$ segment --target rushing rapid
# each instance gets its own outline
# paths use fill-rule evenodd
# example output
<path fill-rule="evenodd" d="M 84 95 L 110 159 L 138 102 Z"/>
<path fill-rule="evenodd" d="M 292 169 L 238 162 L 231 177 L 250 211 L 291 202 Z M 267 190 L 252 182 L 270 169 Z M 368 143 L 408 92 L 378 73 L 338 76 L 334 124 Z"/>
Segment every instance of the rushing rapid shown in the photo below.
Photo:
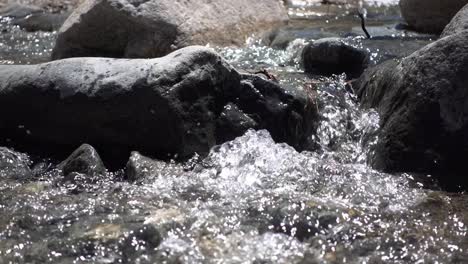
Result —
<path fill-rule="evenodd" d="M 467 263 L 468 257 L 466 194 L 453 194 L 427 189 L 427 183 L 410 174 L 386 174 L 374 170 L 367 165 L 379 128 L 379 117 L 376 111 L 360 109 L 352 88 L 343 75 L 327 78 L 304 74 L 299 63 L 300 50 L 309 39 L 298 38 L 289 43 L 286 49 L 274 49 L 263 44 L 257 37 L 244 48 L 215 48 L 219 53 L 241 71 L 254 72 L 263 68 L 276 76 L 282 85 L 303 89 L 310 84 L 317 93 L 317 103 L 321 118 L 315 140 L 317 144 L 316 151 L 299 153 L 288 145 L 274 142 L 267 131 L 249 131 L 241 137 L 213 148 L 207 157 L 196 157 L 185 163 L 168 162 L 163 169 L 136 183 L 121 181 L 122 171 L 110 172 L 103 178 L 67 181 L 52 169 L 56 161 L 36 159 L 25 155 L 21 158 L 33 167 L 36 178 L 27 181 L 0 178 L 0 263 L 311 263 Z M 26 33 L 4 20 L 7 30 L 0 38 L 0 64 L 36 63 L 48 59 L 56 33 Z M 430 42 L 428 36 L 412 36 L 390 28 L 389 24 L 377 25 L 372 30 L 388 37 L 371 41 L 350 34 L 346 40 L 371 52 L 374 62 L 408 53 Z M 324 26 L 330 33 L 339 35 L 351 25 L 338 21 L 335 28 L 327 22 Z M 305 28 L 302 23 L 289 31 L 297 33 L 315 30 Z"/>

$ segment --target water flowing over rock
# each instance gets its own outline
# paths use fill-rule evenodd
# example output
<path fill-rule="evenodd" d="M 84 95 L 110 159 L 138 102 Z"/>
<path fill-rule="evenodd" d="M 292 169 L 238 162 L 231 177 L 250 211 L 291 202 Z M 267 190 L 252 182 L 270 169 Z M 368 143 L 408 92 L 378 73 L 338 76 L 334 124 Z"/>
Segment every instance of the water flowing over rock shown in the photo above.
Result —
<path fill-rule="evenodd" d="M 450 21 L 453 17 L 464 5 L 468 3 L 468 0 L 443 0 L 445 1 L 437 0 L 400 0 L 400 6 L 403 18 L 405 19 L 409 26 L 419 31 L 423 32 L 439 34 Z"/>
<path fill-rule="evenodd" d="M 242 45 L 251 34 L 269 30 L 284 24 L 288 19 L 286 11 L 278 0 L 263 0 L 259 1 L 239 0 L 235 1 L 213 0 L 209 1 L 205 0 L 186 1 L 180 0 L 148 0 L 144 1 L 130 0 L 107 0 L 103 1 L 87 0 L 78 7 L 65 23 L 61 29 L 52 55 L 53 59 L 90 56 L 146 58 L 163 56 L 176 49 L 191 45 L 217 44 L 230 45 Z"/>
<path fill-rule="evenodd" d="M 155 160 L 144 156 L 137 152 L 132 152 L 130 156 L 129 160 L 126 165 L 124 179 L 133 182 L 139 182 L 151 180 L 162 175 L 178 175 L 183 173 L 183 168 L 181 165 L 174 163 L 167 163 L 163 161 Z"/>
<path fill-rule="evenodd" d="M 346 73 L 349 78 L 356 78 L 362 73 L 369 63 L 369 55 L 364 51 L 347 44 L 342 40 L 338 38 L 327 38 L 314 41 L 306 46 L 303 50 L 302 55 L 302 63 L 307 73 L 319 74 L 329 76 L 333 74 L 337 74 Z"/>
<path fill-rule="evenodd" d="M 4 147 L 0 147 L 0 178 L 5 178 L 18 179 L 22 180 L 30 178 L 33 175 L 29 167 L 30 162 L 28 157 L 24 154 L 16 152 Z"/>
<path fill-rule="evenodd" d="M 288 87 L 282 88 L 277 84 L 257 76 L 240 74 L 211 49 L 196 46 L 182 49 L 162 58 L 149 60 L 137 59 L 76 58 L 35 65 L 16 65 L 0 66 L 0 112 L 9 112 L 0 119 L 0 135 L 25 148 L 34 149 L 41 145 L 48 151 L 70 151 L 70 148 L 85 142 L 114 154 L 119 152 L 126 157 L 133 149 L 166 159 L 175 155 L 182 159 L 196 153 L 207 153 L 211 147 L 232 138 L 222 134 L 224 126 L 230 127 L 239 126 L 228 122 L 239 122 L 236 118 L 230 119 L 225 117 L 225 106 L 234 104 L 254 122 L 248 123 L 241 129 L 267 128 L 276 140 L 288 143 L 300 150 L 309 147 L 310 138 L 316 126 L 317 114 L 313 99 L 306 92 Z"/>
<path fill-rule="evenodd" d="M 465 30 L 468 30 L 468 4 L 467 4 L 455 15 L 451 21 L 445 28 L 440 37 L 444 37 L 453 34 L 458 33 Z"/>
<path fill-rule="evenodd" d="M 439 40 L 425 47 L 399 62 L 389 61 L 364 73 L 358 83 L 358 93 L 365 107 L 377 107 L 381 115 L 381 132 L 379 141 L 376 148 L 376 155 L 373 162 L 376 167 L 389 171 L 409 171 L 440 175 L 439 180 L 442 184 L 452 188 L 462 185 L 466 188 L 466 173 L 465 158 L 468 154 L 468 142 L 466 136 L 468 132 L 468 90 L 466 85 L 468 81 L 468 31 L 462 31 Z"/>

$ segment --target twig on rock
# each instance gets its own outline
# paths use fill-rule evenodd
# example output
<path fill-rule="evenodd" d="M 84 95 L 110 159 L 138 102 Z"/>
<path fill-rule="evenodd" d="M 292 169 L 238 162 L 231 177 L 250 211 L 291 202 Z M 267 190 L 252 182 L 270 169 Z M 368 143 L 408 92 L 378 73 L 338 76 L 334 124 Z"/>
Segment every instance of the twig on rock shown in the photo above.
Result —
<path fill-rule="evenodd" d="M 267 71 L 265 68 L 262 68 L 261 70 L 254 72 L 250 72 L 248 73 L 255 74 L 260 74 L 264 75 L 267 79 L 278 83 L 279 82 L 276 76 Z"/>
<path fill-rule="evenodd" d="M 361 20 L 361 25 L 362 29 L 366 35 L 366 36 L 369 40 L 371 37 L 366 28 L 365 22 L 365 18 L 364 14 L 359 11 L 358 10 L 358 15 Z"/>

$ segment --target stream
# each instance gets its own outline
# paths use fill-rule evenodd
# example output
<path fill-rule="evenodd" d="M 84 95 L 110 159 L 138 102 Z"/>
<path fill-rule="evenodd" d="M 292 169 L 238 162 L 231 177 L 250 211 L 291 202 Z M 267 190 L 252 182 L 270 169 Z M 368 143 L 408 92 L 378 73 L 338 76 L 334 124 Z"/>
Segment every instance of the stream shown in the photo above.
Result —
<path fill-rule="evenodd" d="M 307 41 L 325 37 L 343 37 L 346 42 L 369 51 L 373 64 L 392 58 L 403 57 L 433 41 L 436 37 L 399 29 L 400 19 L 397 6 L 376 4 L 368 6 L 368 29 L 373 38 L 365 39 L 358 19 L 351 9 L 342 6 L 331 8 L 308 4 L 304 1 L 294 1 L 288 12 L 293 19 L 289 26 L 269 36 L 252 37 L 244 48 L 213 47 L 240 71 L 254 71 L 264 68 L 276 76 L 282 85 L 300 89 L 309 83 L 314 83 L 318 94 L 318 104 L 321 120 L 316 137 L 319 147 L 315 152 L 298 152 L 288 145 L 275 143 L 267 131 L 249 131 L 241 137 L 213 148 L 207 157 L 195 157 L 182 165 L 172 161 L 157 174 L 135 183 L 120 180 L 124 169 L 108 173 L 104 178 L 72 183 L 63 180 L 58 172 L 50 169 L 57 161 L 23 156 L 35 171 L 36 178 L 27 181 L 0 178 L 0 263 L 291 263 L 468 263 L 468 196 L 464 193 L 447 193 L 440 190 L 429 175 L 389 174 L 376 171 L 367 165 L 379 127 L 379 116 L 376 111 L 361 109 L 344 76 L 323 77 L 304 74 L 299 62 L 300 51 Z M 48 61 L 57 32 L 25 32 L 3 18 L 0 23 L 0 64 L 28 64 Z"/>

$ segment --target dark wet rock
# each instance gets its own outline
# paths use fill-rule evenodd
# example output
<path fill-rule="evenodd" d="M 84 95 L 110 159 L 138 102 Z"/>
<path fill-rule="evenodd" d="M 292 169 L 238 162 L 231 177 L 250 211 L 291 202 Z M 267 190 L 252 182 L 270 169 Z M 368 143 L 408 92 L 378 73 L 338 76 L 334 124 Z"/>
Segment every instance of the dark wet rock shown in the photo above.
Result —
<path fill-rule="evenodd" d="M 115 162 L 115 156 L 126 160 L 130 151 L 136 150 L 151 156 L 164 159 L 176 158 L 185 159 L 196 153 L 206 154 L 212 146 L 233 138 L 221 134 L 223 130 L 218 130 L 220 124 L 227 120 L 223 114 L 226 105 L 234 104 L 259 125 L 252 128 L 254 122 L 247 122 L 241 129 L 256 128 L 269 130 L 275 140 L 288 143 L 301 151 L 309 146 L 310 137 L 316 127 L 317 115 L 313 100 L 304 92 L 293 87 L 281 87 L 276 83 L 251 75 L 241 75 L 211 49 L 200 47 L 187 47 L 162 58 L 149 60 L 108 59 L 102 58 L 76 58 L 35 65 L 0 65 L 0 111 L 11 113 L 0 118 L 0 134 L 3 139 L 10 138 L 13 145 L 23 148 L 60 153 L 71 151 L 73 147 L 86 142 L 101 150 L 100 154 Z M 237 123 L 230 127 L 240 127 Z"/>
<path fill-rule="evenodd" d="M 456 188 L 459 184 L 466 187 L 465 158 L 468 154 L 468 143 L 466 135 L 468 131 L 468 91 L 465 86 L 468 81 L 468 30 L 441 39 L 414 53 L 400 62 L 394 61 L 389 61 L 365 72 L 357 83 L 358 94 L 364 106 L 368 107 L 377 108 L 381 116 L 381 132 L 372 163 L 375 167 L 388 171 L 418 172 L 437 175 L 439 182 L 448 188 Z"/>
<path fill-rule="evenodd" d="M 217 128 L 218 142 L 224 142 L 229 140 L 243 135 L 248 129 L 253 128 L 258 128 L 258 123 L 246 114 L 236 105 L 232 103 L 226 104 L 217 121 Z"/>
<path fill-rule="evenodd" d="M 35 6 L 24 5 L 15 3 L 13 4 L 7 5 L 7 6 L 1 9 L 0 10 L 0 16 L 4 17 L 17 18 L 23 18 L 33 14 L 41 13 L 44 11 L 40 8 Z"/>
<path fill-rule="evenodd" d="M 0 16 L 8 17 L 12 19 L 11 22 L 13 25 L 17 25 L 23 29 L 30 32 L 39 31 L 51 31 L 58 30 L 67 18 L 69 13 L 65 12 L 59 13 L 53 13 L 47 12 L 36 6 L 31 6 L 18 4 L 14 3 L 0 10 Z"/>
<path fill-rule="evenodd" d="M 255 129 L 266 129 L 271 135 L 274 140 L 278 142 L 285 142 L 300 151 L 302 150 L 314 148 L 314 142 L 311 142 L 310 135 L 315 132 L 317 126 L 318 116 L 315 98 L 311 95 L 293 86 L 280 86 L 275 82 L 267 80 L 255 75 L 249 75 L 243 74 L 241 84 L 238 91 L 230 91 L 229 94 L 230 101 L 236 104 L 242 111 L 253 119 L 259 126 L 250 128 Z M 248 128 L 245 124 L 242 128 Z"/>
<path fill-rule="evenodd" d="M 18 26 L 27 31 L 33 32 L 36 31 L 51 31 L 58 30 L 67 18 L 69 14 L 67 13 L 59 13 L 57 14 L 53 13 L 38 13 L 30 15 L 24 18 L 15 19 L 11 22 Z"/>
<path fill-rule="evenodd" d="M 13 2 L 16 4 L 23 5 L 32 6 L 40 8 L 48 12 L 53 13 L 58 13 L 66 11 L 69 11 L 77 6 L 79 3 L 85 1 L 83 0 L 0 0 L 0 6 L 5 5 L 7 6 Z"/>
<path fill-rule="evenodd" d="M 318 28 L 316 29 L 312 28 L 293 27 L 289 28 L 283 28 L 273 31 L 265 37 L 263 41 L 268 45 L 274 48 L 282 49 L 286 49 L 290 43 L 297 39 L 304 39 L 308 40 L 325 38 L 338 37 L 338 34 L 325 31 Z"/>
<path fill-rule="evenodd" d="M 137 152 L 132 152 L 128 162 L 126 166 L 125 171 L 124 179 L 132 182 L 136 181 L 140 181 L 145 179 L 149 179 L 154 177 L 158 177 L 162 175 L 178 175 L 183 173 L 183 166 L 173 163 L 168 163 L 163 161 L 157 160 L 152 159 L 144 156 Z"/>
<path fill-rule="evenodd" d="M 443 31 L 445 26 L 448 24 L 453 17 L 464 5 L 468 3 L 468 0 L 452 0 L 448 1 L 432 0 L 400 0 L 400 7 L 402 15 L 410 27 L 422 32 L 433 33 L 437 34 Z"/>
<path fill-rule="evenodd" d="M 4 147 L 0 147 L 0 178 L 19 179 L 26 179 L 31 177 L 32 173 L 29 167 L 29 159 L 27 155 L 20 153 L 14 151 Z"/>
<path fill-rule="evenodd" d="M 96 150 L 91 146 L 87 144 L 83 144 L 77 149 L 65 160 L 58 165 L 58 169 L 62 171 L 65 176 L 71 175 L 72 173 L 76 173 L 83 174 L 87 176 L 92 177 L 105 174 L 106 170 L 105 166 Z"/>
<path fill-rule="evenodd" d="M 216 0 L 208 2 L 199 0 L 193 1 L 172 1 L 150 0 L 146 1 L 112 0 L 104 1 L 90 0 L 82 3 L 70 16 L 61 29 L 52 55 L 53 59 L 90 56 L 141 58 L 149 58 L 163 56 L 176 49 L 192 45 L 216 44 L 223 45 L 243 45 L 247 37 L 254 33 L 260 33 L 284 24 L 288 19 L 286 11 L 278 1 L 274 0 L 251 1 L 245 0 L 232 1 Z"/>
<path fill-rule="evenodd" d="M 369 61 L 369 57 L 367 53 L 344 42 L 338 38 L 326 38 L 311 42 L 303 49 L 302 56 L 302 63 L 305 70 L 308 73 L 323 75 L 328 76 L 334 74 L 346 73 L 348 78 L 356 78 L 361 74 L 368 65 Z"/>
<path fill-rule="evenodd" d="M 468 4 L 467 4 L 456 14 L 450 22 L 445 28 L 440 37 L 444 37 L 453 34 L 458 33 L 465 30 L 468 30 Z"/>

